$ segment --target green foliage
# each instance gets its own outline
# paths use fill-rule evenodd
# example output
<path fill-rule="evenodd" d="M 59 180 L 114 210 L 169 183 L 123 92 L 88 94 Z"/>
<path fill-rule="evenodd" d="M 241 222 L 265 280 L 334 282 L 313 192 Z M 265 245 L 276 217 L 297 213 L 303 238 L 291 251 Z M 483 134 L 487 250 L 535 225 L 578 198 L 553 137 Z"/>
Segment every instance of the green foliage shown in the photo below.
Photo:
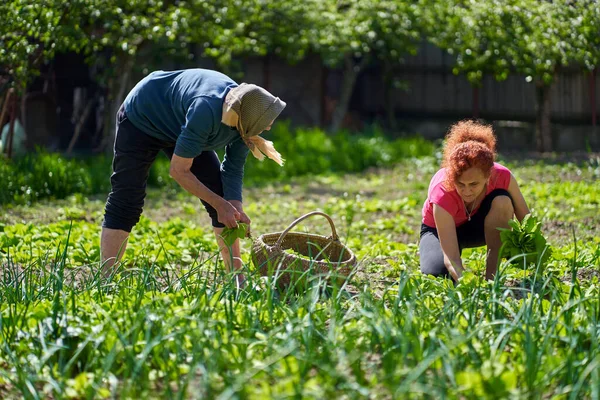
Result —
<path fill-rule="evenodd" d="M 22 157 L 11 160 L 0 158 L 0 204 L 31 204 L 42 199 L 63 199 L 73 194 L 92 195 L 100 194 L 105 195 L 110 191 L 110 176 L 112 169 L 112 158 L 102 155 L 82 159 L 66 158 L 57 153 L 49 153 L 43 150 L 38 150 Z M 172 181 L 169 175 L 169 164 L 167 159 L 161 157 L 155 162 L 150 171 L 148 185 L 163 187 L 169 185 Z"/>
<path fill-rule="evenodd" d="M 187 4 L 193 14 L 189 18 L 192 25 L 190 30 L 195 41 L 203 44 L 205 54 L 213 59 L 225 70 L 232 70 L 232 63 L 241 57 L 252 57 L 270 55 L 276 55 L 293 63 L 304 58 L 309 45 L 309 31 L 314 28 L 315 7 L 320 3 L 315 0 L 302 1 L 284 0 L 275 3 L 258 0 L 223 0 L 214 2 L 192 1 Z M 207 25 L 213 27 L 207 30 Z"/>
<path fill-rule="evenodd" d="M 467 78 L 474 84 L 480 84 L 484 73 L 491 74 L 499 80 L 505 80 L 509 74 L 516 72 L 526 76 L 528 82 L 535 80 L 547 84 L 551 84 L 557 66 L 569 64 L 584 59 L 591 60 L 589 54 L 595 47 L 591 44 L 596 40 L 599 25 L 597 18 L 593 13 L 598 11 L 598 4 L 591 5 L 582 19 L 580 2 L 568 5 L 563 2 L 528 0 L 470 0 L 458 2 L 449 1 L 421 0 L 426 23 L 427 36 L 430 41 L 456 57 L 455 73 L 466 73 Z M 588 35 L 577 35 L 572 27 L 580 28 Z"/>
<path fill-rule="evenodd" d="M 71 0 L 67 2 L 60 0 L 44 0 L 42 4 L 26 0 L 6 0 L 0 3 L 0 13 L 3 21 L 0 25 L 0 70 L 9 76 L 11 85 L 16 87 L 20 91 L 24 90 L 31 78 L 39 73 L 39 67 L 45 62 L 51 60 L 57 51 L 76 51 L 81 49 L 82 45 L 81 40 L 82 34 L 79 22 L 88 0 Z"/>
<path fill-rule="evenodd" d="M 270 135 L 277 148 L 286 158 L 286 163 L 283 168 L 269 160 L 261 162 L 249 156 L 246 165 L 245 183 L 250 184 L 257 184 L 309 174 L 317 175 L 329 172 L 358 172 L 370 167 L 379 167 L 393 164 L 404 158 L 422 156 L 433 152 L 433 144 L 421 138 L 405 138 L 392 141 L 385 139 L 380 131 L 376 130 L 368 136 L 353 135 L 343 132 L 331 136 L 319 129 L 291 129 L 289 124 L 281 122 L 275 125 Z M 41 151 L 13 160 L 0 159 L 0 204 L 28 204 L 44 198 L 60 199 L 78 193 L 86 195 L 107 194 L 110 190 L 111 158 L 103 155 L 80 160 L 76 159 L 66 159 L 58 154 L 52 154 Z M 169 160 L 165 157 L 159 156 L 150 170 L 148 186 L 179 188 L 169 175 Z"/>
<path fill-rule="evenodd" d="M 512 259 L 515 265 L 523 265 L 523 261 L 527 266 L 534 265 L 534 271 L 538 265 L 542 273 L 551 254 L 551 249 L 541 231 L 542 222 L 541 224 L 533 214 L 529 214 L 520 222 L 514 219 L 509 222 L 511 229 L 502 229 L 500 234 L 502 242 L 502 256 Z M 524 255 L 524 258 L 517 257 Z"/>
<path fill-rule="evenodd" d="M 313 40 L 315 51 L 320 54 L 326 64 L 335 67 L 340 66 L 348 56 L 359 59 L 372 59 L 377 58 L 389 60 L 397 64 L 408 54 L 414 54 L 420 37 L 419 12 L 418 7 L 410 2 L 383 0 L 353 0 L 341 2 L 331 0 L 327 0 L 312 9 L 318 10 L 313 23 L 317 26 L 318 31 Z"/>
<path fill-rule="evenodd" d="M 57 52 L 75 51 L 87 54 L 89 63 L 102 67 L 105 71 L 98 79 L 103 80 L 116 77 L 124 71 L 115 71 L 112 67 L 124 68 L 123 62 L 135 57 L 146 44 L 154 46 L 153 50 L 176 56 L 181 54 L 189 38 L 185 33 L 189 23 L 175 3 L 158 0 L 45 0 L 39 4 L 26 0 L 6 0 L 0 6 L 0 12 L 4 17 L 4 23 L 0 25 L 0 66 L 5 69 L 13 85 L 22 91 L 33 77 L 39 73 L 40 66 L 51 60 Z"/>
<path fill-rule="evenodd" d="M 510 15 L 510 22 L 517 21 L 514 32 L 522 35 L 523 39 L 512 43 L 508 47 L 511 61 L 518 71 L 526 76 L 527 81 L 543 82 L 546 86 L 553 81 L 557 66 L 565 66 L 575 62 L 575 49 L 579 44 L 576 39 L 571 36 L 574 22 L 579 16 L 574 13 L 574 9 L 560 2 L 540 2 L 532 0 L 528 2 L 514 4 L 505 15 Z"/>
<path fill-rule="evenodd" d="M 572 20 L 574 31 L 571 31 L 570 39 L 577 41 L 573 48 L 577 62 L 584 66 L 590 71 L 600 65 L 600 2 L 593 0 L 582 0 L 573 2 L 569 6 L 574 8 L 573 13 L 575 17 Z"/>
<path fill-rule="evenodd" d="M 433 153 L 434 145 L 420 137 L 408 137 L 391 141 L 385 138 L 382 132 L 376 128 L 367 135 L 355 135 L 342 131 L 335 134 L 329 134 L 318 128 L 305 128 L 291 129 L 289 124 L 282 122 L 277 122 L 267 136 L 286 160 L 283 168 L 268 160 L 261 163 L 249 156 L 246 165 L 246 182 L 253 183 L 259 183 L 264 180 L 279 179 L 307 175 L 316 175 L 326 172 L 358 172 L 370 167 L 380 167 L 392 165 L 402 159 L 421 156 Z"/>
<path fill-rule="evenodd" d="M 30 203 L 43 198 L 63 198 L 73 193 L 90 193 L 90 178 L 89 171 L 80 163 L 62 158 L 57 154 L 52 154 L 41 151 L 34 154 L 28 154 L 14 162 L 0 160 L 0 204 L 11 203 Z"/>
<path fill-rule="evenodd" d="M 275 232 L 296 216 L 320 207 L 333 217 L 342 241 L 357 254 L 361 264 L 345 287 L 320 285 L 316 279 L 307 279 L 306 290 L 280 291 L 255 273 L 246 250 L 242 255 L 248 289 L 238 290 L 230 274 L 225 276 L 208 218 L 200 222 L 183 210 L 203 207 L 190 195 L 171 198 L 161 190 L 150 191 L 144 216 L 133 231 L 122 264 L 106 279 L 99 270 L 99 231 L 103 202 L 80 199 L 11 209 L 0 215 L 0 221 L 28 221 L 0 223 L 0 395 L 5 398 L 406 398 L 487 398 L 594 398 L 598 385 L 600 283 L 597 272 L 600 259 L 596 165 L 511 164 L 530 205 L 540 206 L 545 227 L 562 243 L 550 256 L 534 290 L 523 284 L 526 271 L 509 265 L 494 282 L 484 280 L 485 248 L 464 250 L 464 261 L 469 270 L 456 288 L 450 280 L 425 276 L 419 272 L 417 233 L 427 182 L 438 166 L 433 156 L 403 161 L 388 169 L 351 175 L 330 175 L 293 180 L 287 192 L 282 185 L 249 190 L 247 208 L 257 232 Z M 329 228 L 324 221 L 305 221 L 310 232 Z M 577 241 L 573 243 L 567 221 L 573 223 Z M 317 198 L 314 189 L 325 189 Z"/>
<path fill-rule="evenodd" d="M 514 69 L 531 77 L 549 83 L 557 65 L 579 62 L 591 69 L 598 64 L 600 43 L 598 37 L 600 7 L 595 0 L 574 1 L 569 3 L 532 0 L 477 0 L 454 1 L 422 0 L 415 2 L 386 0 L 308 1 L 218 0 L 180 0 L 175 2 L 158 0 L 45 0 L 39 4 L 28 0 L 7 0 L 0 3 L 0 13 L 5 17 L 0 28 L 0 65 L 19 89 L 23 89 L 43 64 L 50 61 L 59 51 L 76 51 L 86 53 L 90 63 L 101 67 L 105 71 L 100 79 L 114 79 L 121 75 L 126 65 L 134 65 L 138 54 L 144 54 L 150 63 L 164 63 L 165 53 L 171 60 L 190 61 L 193 57 L 192 46 L 198 45 L 224 69 L 229 69 L 237 57 L 276 55 L 291 62 L 298 62 L 311 50 L 320 55 L 326 65 L 338 67 L 347 59 L 379 59 L 396 65 L 408 54 L 414 54 L 420 40 L 424 37 L 457 56 L 456 72 L 465 72 L 470 81 L 479 83 L 483 73 L 490 73 L 503 80 Z"/>
<path fill-rule="evenodd" d="M 247 237 L 249 232 L 248 225 L 244 223 L 239 222 L 235 228 L 225 227 L 220 235 L 223 240 L 227 246 L 231 247 L 237 239 L 243 239 Z"/>

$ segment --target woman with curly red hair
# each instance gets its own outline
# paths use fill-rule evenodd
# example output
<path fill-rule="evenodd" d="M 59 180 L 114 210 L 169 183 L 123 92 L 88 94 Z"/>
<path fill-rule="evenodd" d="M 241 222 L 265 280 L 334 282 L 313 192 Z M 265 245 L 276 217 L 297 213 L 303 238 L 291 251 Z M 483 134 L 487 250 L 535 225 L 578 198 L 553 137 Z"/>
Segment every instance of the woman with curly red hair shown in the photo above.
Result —
<path fill-rule="evenodd" d="M 461 121 L 452 126 L 446 138 L 442 168 L 432 177 L 428 191 L 428 196 L 422 210 L 422 223 L 419 246 L 421 272 L 437 276 L 450 276 L 456 281 L 460 278 L 464 270 L 461 255 L 462 249 L 487 245 L 486 278 L 492 279 L 496 272 L 501 242 L 499 228 L 509 228 L 508 222 L 515 215 L 521 221 L 530 211 L 516 181 L 509 169 L 495 162 L 496 154 L 496 139 L 491 126 L 484 125 L 471 121 Z"/>

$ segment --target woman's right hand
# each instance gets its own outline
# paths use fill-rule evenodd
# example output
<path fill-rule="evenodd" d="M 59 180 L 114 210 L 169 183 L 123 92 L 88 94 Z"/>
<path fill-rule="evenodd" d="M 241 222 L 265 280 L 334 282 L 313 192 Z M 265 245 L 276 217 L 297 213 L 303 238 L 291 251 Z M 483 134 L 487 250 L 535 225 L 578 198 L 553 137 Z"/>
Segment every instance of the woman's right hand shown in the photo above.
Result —
<path fill-rule="evenodd" d="M 218 215 L 218 221 L 225 225 L 226 227 L 233 228 L 237 227 L 239 221 L 241 216 L 238 210 L 227 200 L 223 200 L 220 204 L 218 208 L 216 208 Z"/>
<path fill-rule="evenodd" d="M 452 265 L 448 266 L 447 264 L 447 267 L 448 271 L 455 282 L 458 282 L 464 271 L 464 268 L 461 267 L 456 265 Z"/>

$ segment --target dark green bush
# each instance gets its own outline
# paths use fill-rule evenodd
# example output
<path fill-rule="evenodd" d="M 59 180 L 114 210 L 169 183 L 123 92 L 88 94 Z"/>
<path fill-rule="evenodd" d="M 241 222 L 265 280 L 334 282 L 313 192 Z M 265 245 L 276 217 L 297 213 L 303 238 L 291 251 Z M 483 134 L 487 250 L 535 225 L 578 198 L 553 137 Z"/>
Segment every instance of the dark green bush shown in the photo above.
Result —
<path fill-rule="evenodd" d="M 318 128 L 305 128 L 291 129 L 288 122 L 280 122 L 265 136 L 274 142 L 276 147 L 286 160 L 283 168 L 269 160 L 261 162 L 250 156 L 246 164 L 245 181 L 247 185 L 305 175 L 315 175 L 327 172 L 358 172 L 370 167 L 388 166 L 403 158 L 434 154 L 434 145 L 420 137 L 398 139 L 391 141 L 385 138 L 378 129 L 372 129 L 368 134 L 356 135 L 345 132 L 329 134 Z M 111 157 L 102 155 L 81 159 L 68 159 L 58 154 L 39 150 L 14 160 L 7 160 L 0 158 L 0 204 L 28 204 L 44 198 L 60 199 L 76 193 L 87 195 L 98 194 L 106 194 L 110 191 Z M 169 160 L 161 154 L 151 169 L 148 181 L 149 186 L 177 186 L 169 176 Z"/>
<path fill-rule="evenodd" d="M 434 154 L 434 145 L 421 137 L 404 138 L 391 141 L 385 137 L 381 131 L 374 127 L 368 135 L 354 135 L 343 131 L 335 134 L 329 134 L 318 128 L 300 128 L 292 130 L 288 122 L 280 122 L 275 125 L 274 129 L 265 136 L 274 142 L 275 146 L 287 161 L 283 168 L 270 161 L 259 162 L 250 155 L 249 160 L 246 164 L 245 183 L 255 183 L 271 179 L 279 179 L 312 174 L 320 174 L 326 172 L 358 172 L 370 167 L 376 167 L 389 166 L 403 158 L 414 157 Z"/>
<path fill-rule="evenodd" d="M 5 203 L 28 204 L 43 198 L 63 198 L 74 193 L 80 193 L 87 194 L 91 193 L 91 186 L 90 171 L 79 161 L 66 159 L 57 154 L 48 153 L 43 150 L 28 154 L 12 162 L 4 160 L 0 162 L 0 202 Z"/>

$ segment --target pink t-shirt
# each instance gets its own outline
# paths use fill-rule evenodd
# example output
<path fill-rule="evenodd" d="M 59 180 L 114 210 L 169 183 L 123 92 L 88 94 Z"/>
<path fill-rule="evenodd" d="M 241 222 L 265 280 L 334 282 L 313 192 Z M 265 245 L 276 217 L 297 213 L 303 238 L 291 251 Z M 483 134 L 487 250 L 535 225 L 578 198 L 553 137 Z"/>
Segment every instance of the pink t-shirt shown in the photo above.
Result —
<path fill-rule="evenodd" d="M 456 189 L 449 191 L 444 188 L 444 182 L 447 174 L 444 167 L 435 174 L 431 180 L 428 191 L 428 197 L 425 202 L 422 211 L 422 222 L 426 225 L 432 227 L 436 227 L 433 213 L 433 204 L 437 204 L 452 215 L 457 227 L 468 221 L 463 200 L 459 195 Z M 487 186 L 486 192 L 486 196 L 495 189 L 508 189 L 511 178 L 511 173 L 509 169 L 497 163 L 494 163 Z M 473 211 L 472 215 L 476 214 L 480 205 Z"/>

